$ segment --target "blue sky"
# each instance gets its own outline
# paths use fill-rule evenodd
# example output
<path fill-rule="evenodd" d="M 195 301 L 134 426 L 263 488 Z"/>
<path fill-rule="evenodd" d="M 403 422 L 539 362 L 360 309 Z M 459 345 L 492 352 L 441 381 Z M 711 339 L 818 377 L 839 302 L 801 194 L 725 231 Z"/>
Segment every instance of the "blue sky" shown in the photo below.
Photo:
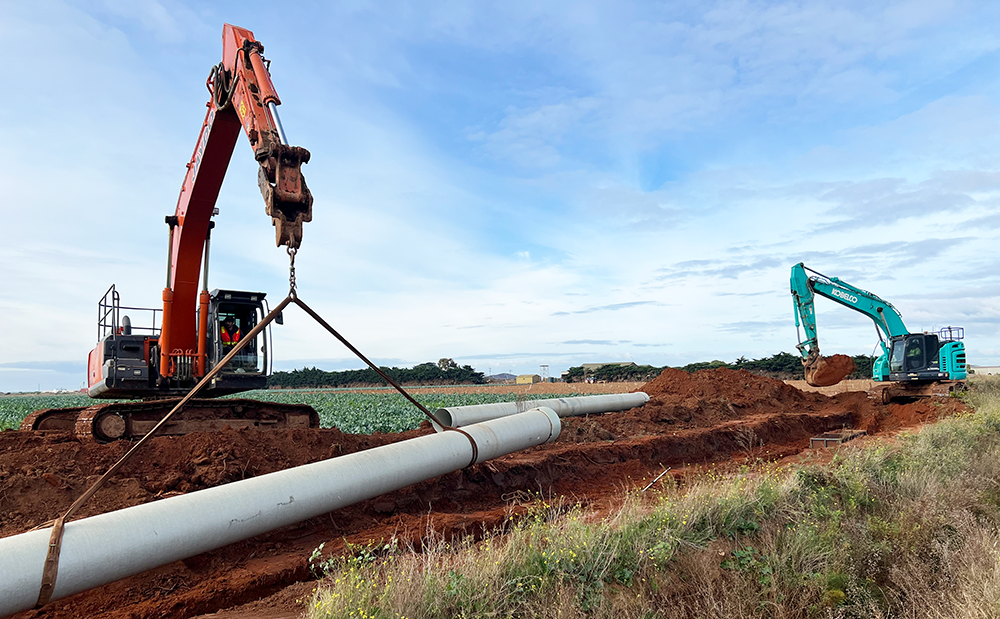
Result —
<path fill-rule="evenodd" d="M 205 77 L 221 57 L 221 30 L 225 21 L 250 29 L 265 46 L 289 139 L 313 152 L 304 172 L 316 201 L 297 264 L 300 295 L 377 363 L 404 366 L 449 357 L 485 372 L 535 372 L 545 363 L 553 374 L 580 363 L 621 360 L 660 365 L 791 352 L 797 342 L 788 290 L 788 271 L 797 261 L 877 293 L 898 307 L 911 331 L 963 325 L 971 364 L 1000 364 L 1000 88 L 999 4 L 976 2 L 679 2 L 197 3 L 112 0 L 89 2 L 28 2 L 2 1 L 0 48 L 6 58 L 0 128 L 8 146 L 0 155 L 5 240 L 0 246 L 0 391 L 81 387 L 87 354 L 96 342 L 96 302 L 114 282 L 125 305 L 156 306 L 164 283 L 166 228 L 204 115 Z M 251 149 L 241 136 L 220 197 L 211 266 L 211 287 L 260 290 L 279 300 L 287 290 L 287 260 L 263 211 Z M 356 369 L 360 363 L 294 309 L 274 334 L 278 368 Z M 877 339 L 868 319 L 821 300 L 818 304 L 820 341 L 826 353 L 870 354 Z"/>

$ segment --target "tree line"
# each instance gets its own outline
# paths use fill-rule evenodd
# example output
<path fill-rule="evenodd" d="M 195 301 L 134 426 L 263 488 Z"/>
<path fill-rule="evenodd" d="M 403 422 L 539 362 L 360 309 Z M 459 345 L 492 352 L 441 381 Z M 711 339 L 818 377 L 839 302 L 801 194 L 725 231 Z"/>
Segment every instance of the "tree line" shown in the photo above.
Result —
<path fill-rule="evenodd" d="M 325 371 L 313 367 L 300 370 L 274 372 L 268 379 L 268 388 L 326 388 L 368 386 L 382 386 L 387 384 L 375 371 L 369 368 L 358 370 L 334 371 Z M 436 385 L 481 384 L 486 382 L 484 374 L 467 365 L 460 366 L 451 359 L 444 358 L 435 363 L 429 362 L 417 365 L 411 368 L 379 367 L 383 372 L 398 383 L 408 385 Z"/>
<path fill-rule="evenodd" d="M 328 388 L 385 385 L 383 379 L 372 369 L 337 371 L 326 371 L 314 368 L 274 372 L 267 381 L 270 388 Z M 483 384 L 487 382 L 484 374 L 467 365 L 460 366 L 450 358 L 443 358 L 436 363 L 428 362 L 409 368 L 383 367 L 379 368 L 398 383 L 409 385 L 434 385 Z M 719 368 L 744 369 L 756 374 L 782 380 L 805 379 L 800 356 L 782 352 L 771 356 L 752 360 L 741 357 L 730 363 L 719 360 L 692 363 L 675 368 L 691 373 L 698 370 Z M 566 382 L 583 382 L 589 379 L 602 382 L 646 382 L 658 376 L 667 366 L 607 364 L 593 370 L 586 370 L 582 367 L 571 367 L 565 376 Z M 864 355 L 854 355 L 856 370 L 847 379 L 870 378 L 875 358 Z"/>
<path fill-rule="evenodd" d="M 719 360 L 692 363 L 675 368 L 691 373 L 698 370 L 719 368 L 744 369 L 756 374 L 782 380 L 804 379 L 804 372 L 800 355 L 781 352 L 772 356 L 750 360 L 743 356 L 730 363 Z M 639 382 L 651 380 L 671 366 L 629 365 L 607 364 L 593 370 L 584 370 L 583 366 L 570 368 L 566 376 L 567 382 L 582 382 L 590 378 L 596 381 L 611 382 Z M 856 355 L 852 357 L 856 366 L 856 371 L 846 378 L 850 379 L 871 378 L 874 358 L 866 355 Z"/>

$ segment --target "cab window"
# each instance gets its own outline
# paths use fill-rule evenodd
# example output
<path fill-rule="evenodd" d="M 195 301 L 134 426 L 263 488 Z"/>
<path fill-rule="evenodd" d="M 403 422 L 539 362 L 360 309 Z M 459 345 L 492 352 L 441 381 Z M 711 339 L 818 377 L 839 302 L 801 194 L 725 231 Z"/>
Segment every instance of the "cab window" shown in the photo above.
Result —
<path fill-rule="evenodd" d="M 892 343 L 890 362 L 890 372 L 903 372 L 904 368 L 905 340 L 898 340 Z"/>
<path fill-rule="evenodd" d="M 924 359 L 924 342 L 922 336 L 908 338 L 906 342 L 905 365 L 906 371 L 918 370 L 923 368 L 925 364 Z"/>
<path fill-rule="evenodd" d="M 221 303 L 218 310 L 216 326 L 216 342 L 218 359 L 221 360 L 239 342 L 244 340 L 260 319 L 259 308 L 251 305 L 244 305 L 233 303 Z M 258 373 L 263 371 L 263 361 L 259 352 L 261 348 L 258 339 L 261 337 L 259 333 L 253 340 L 247 343 L 230 363 L 222 371 L 226 373 Z"/>

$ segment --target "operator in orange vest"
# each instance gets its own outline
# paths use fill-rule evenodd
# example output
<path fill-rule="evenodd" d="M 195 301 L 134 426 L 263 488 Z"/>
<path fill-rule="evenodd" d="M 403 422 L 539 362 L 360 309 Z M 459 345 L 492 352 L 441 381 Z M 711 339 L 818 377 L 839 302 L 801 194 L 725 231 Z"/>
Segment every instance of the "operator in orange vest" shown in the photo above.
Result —
<path fill-rule="evenodd" d="M 223 319 L 220 331 L 220 335 L 223 346 L 223 353 L 227 354 L 235 344 L 239 342 L 241 338 L 241 332 L 239 328 L 236 324 L 233 316 L 227 316 Z"/>

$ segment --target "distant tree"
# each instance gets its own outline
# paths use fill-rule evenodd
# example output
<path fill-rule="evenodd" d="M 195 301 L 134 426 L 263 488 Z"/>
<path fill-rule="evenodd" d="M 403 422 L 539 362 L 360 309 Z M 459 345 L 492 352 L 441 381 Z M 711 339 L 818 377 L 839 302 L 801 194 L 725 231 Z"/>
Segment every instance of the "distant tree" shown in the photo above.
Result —
<path fill-rule="evenodd" d="M 685 365 L 677 368 L 690 373 L 700 370 L 707 369 L 713 369 L 723 367 L 729 368 L 730 365 L 720 360 L 714 360 L 710 362 L 698 362 Z"/>
<path fill-rule="evenodd" d="M 875 358 L 867 355 L 856 355 L 851 358 L 855 361 L 856 370 L 846 378 L 850 379 L 870 379 L 872 375 Z"/>
<path fill-rule="evenodd" d="M 784 380 L 793 379 L 800 379 L 804 378 L 804 372 L 800 356 L 784 352 L 781 352 L 770 357 L 758 359 L 747 363 L 744 368 L 752 372 L 771 377 Z"/>
<path fill-rule="evenodd" d="M 452 369 L 456 369 L 459 367 L 453 359 L 449 358 L 442 358 L 438 361 L 437 365 L 442 371 L 446 371 Z"/>
<path fill-rule="evenodd" d="M 743 369 L 759 375 L 782 380 L 800 380 L 804 378 L 804 371 L 801 357 L 797 354 L 782 352 L 770 356 L 752 360 L 742 356 L 731 363 L 718 360 L 691 363 L 677 368 L 690 373 L 701 370 L 718 368 Z M 606 364 L 592 371 L 584 371 L 582 366 L 569 368 L 565 376 L 566 382 L 580 382 L 591 376 L 598 380 L 610 382 L 625 381 L 646 381 L 651 380 L 661 373 L 664 368 L 646 365 L 636 366 L 623 366 L 616 364 Z M 874 359 L 865 355 L 853 356 L 857 370 L 847 378 L 870 378 Z"/>
<path fill-rule="evenodd" d="M 743 355 L 730 364 L 719 360 L 714 360 L 710 362 L 696 362 L 678 368 L 690 372 L 706 369 L 726 368 L 733 369 L 743 369 L 761 375 L 783 380 L 792 379 L 800 379 L 804 376 L 800 358 L 788 353 L 782 352 L 771 356 L 759 359 L 749 360 Z"/>
<path fill-rule="evenodd" d="M 591 377 L 602 382 L 635 382 L 651 380 L 660 374 L 664 368 L 656 366 L 644 365 L 605 364 L 593 370 L 586 370 L 581 366 L 572 367 L 562 376 L 566 382 L 581 382 Z"/>
<path fill-rule="evenodd" d="M 657 376 L 662 372 L 663 368 L 646 365 L 633 365 L 605 364 L 594 371 L 593 375 L 596 380 L 607 382 L 634 382 L 651 380 Z"/>
<path fill-rule="evenodd" d="M 327 372 L 314 367 L 286 372 L 282 371 L 276 372 L 268 379 L 268 386 L 278 388 L 308 388 L 383 385 L 384 381 L 375 371 L 368 369 Z M 430 362 L 419 364 L 411 368 L 382 367 L 381 370 L 392 379 L 403 384 L 414 385 L 458 384 L 482 384 L 486 382 L 483 373 L 475 371 L 470 365 L 459 366 L 453 362 L 447 369 L 443 369 L 437 364 Z"/>

